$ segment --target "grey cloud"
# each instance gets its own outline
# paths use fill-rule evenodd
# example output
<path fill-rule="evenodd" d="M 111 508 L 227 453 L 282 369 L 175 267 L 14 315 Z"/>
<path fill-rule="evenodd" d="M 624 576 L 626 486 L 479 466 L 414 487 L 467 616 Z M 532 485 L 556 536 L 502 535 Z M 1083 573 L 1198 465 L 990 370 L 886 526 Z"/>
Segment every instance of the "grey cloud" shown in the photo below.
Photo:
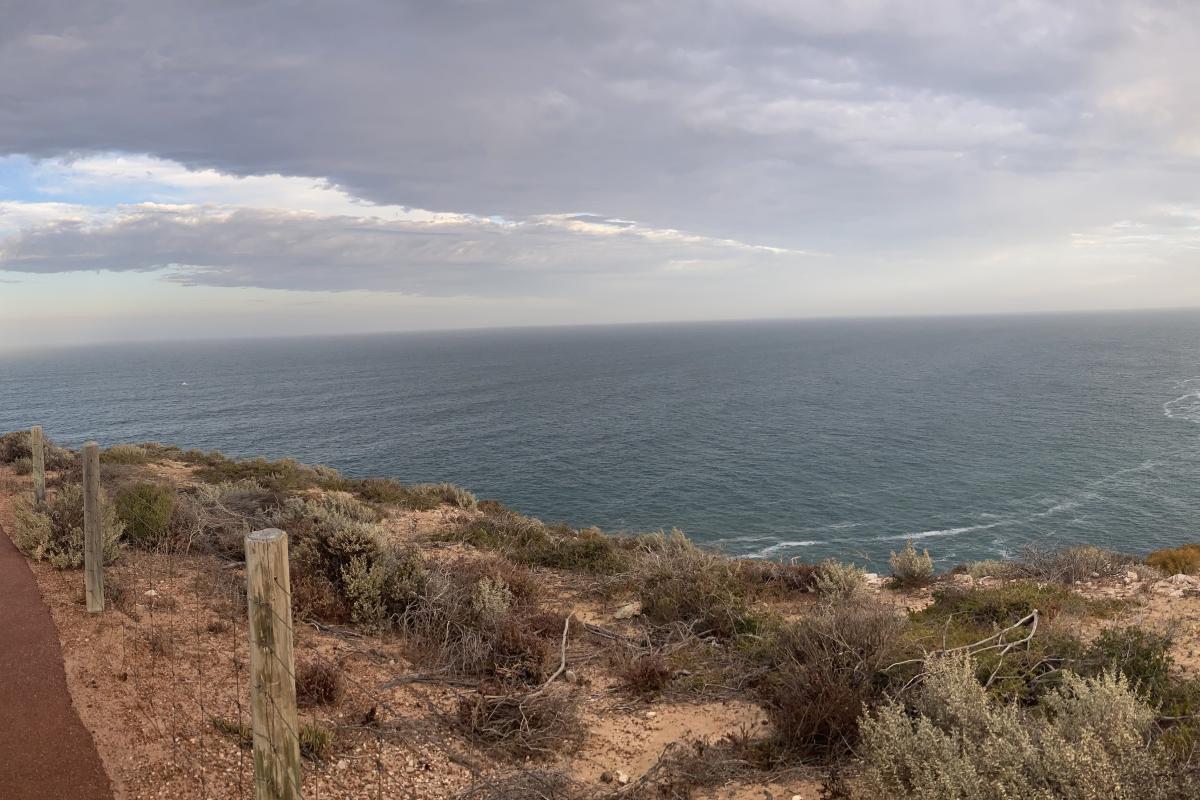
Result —
<path fill-rule="evenodd" d="M 45 155 L 100 150 L 143 152 L 240 174 L 278 173 L 326 177 L 373 201 L 511 217 L 574 210 L 786 246 L 845 252 L 915 247 L 945 239 L 1019 238 L 1027 226 L 1045 226 L 1046 210 L 1003 199 L 1017 181 L 1030 193 L 1052 178 L 1066 182 L 1046 192 L 1063 203 L 1064 224 L 1101 224 L 1150 197 L 1156 180 L 1182 187 L 1196 176 L 1195 156 L 1175 154 L 1184 115 L 1157 120 L 1111 99 L 1129 82 L 1200 71 L 1196 62 L 1197 16 L 1188 4 L 1161 2 L 1000 3 L 990 2 L 731 2 L 691 3 L 494 2 L 204 3 L 144 0 L 132 2 L 10 4 L 0 41 L 0 151 Z M 1106 71 L 1105 63 L 1122 63 L 1120 75 Z"/>
<path fill-rule="evenodd" d="M 30 228 L 0 243 L 0 268 L 32 274 L 98 270 L 141 271 L 175 268 L 171 279 L 188 284 L 303 290 L 378 290 L 430 296 L 552 295 L 568 287 L 578 292 L 590 283 L 601 285 L 629 278 L 721 275 L 734 268 L 742 279 L 798 265 L 807 255 L 667 231 L 646 229 L 623 221 L 609 222 L 592 217 L 536 218 L 513 224 L 470 219 L 432 224 L 350 217 L 328 217 L 276 210 L 141 206 L 126 208 L 114 219 L 61 221 Z"/>

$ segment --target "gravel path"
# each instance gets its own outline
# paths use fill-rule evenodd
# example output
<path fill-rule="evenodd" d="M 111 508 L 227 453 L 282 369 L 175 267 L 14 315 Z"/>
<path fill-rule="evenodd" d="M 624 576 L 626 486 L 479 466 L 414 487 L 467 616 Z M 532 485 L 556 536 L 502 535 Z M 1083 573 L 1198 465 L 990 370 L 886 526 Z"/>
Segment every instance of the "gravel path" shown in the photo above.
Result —
<path fill-rule="evenodd" d="M 66 683 L 62 656 L 55 626 L 25 560 L 0 527 L 0 796 L 8 800 L 112 800 L 111 787 L 92 739 L 73 706 Z"/>

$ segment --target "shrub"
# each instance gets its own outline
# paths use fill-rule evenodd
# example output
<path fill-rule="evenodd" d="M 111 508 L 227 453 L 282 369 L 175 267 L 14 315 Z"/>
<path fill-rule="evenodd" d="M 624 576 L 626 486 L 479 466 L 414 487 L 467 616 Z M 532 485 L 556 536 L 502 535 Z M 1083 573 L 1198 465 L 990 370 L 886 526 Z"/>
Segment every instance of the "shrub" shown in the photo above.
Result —
<path fill-rule="evenodd" d="M 597 528 L 577 530 L 564 526 L 550 527 L 541 521 L 501 508 L 484 516 L 466 520 L 445 537 L 451 540 L 464 542 L 478 548 L 496 550 L 511 560 L 528 565 L 600 574 L 611 574 L 627 569 L 632 558 L 620 539 L 605 535 Z"/>
<path fill-rule="evenodd" d="M 202 532 L 203 544 L 210 550 L 228 558 L 239 560 L 244 559 L 244 536 L 253 530 L 269 527 L 282 504 L 279 494 L 252 480 L 198 486 L 185 502 L 196 515 L 196 528 Z M 179 523 L 186 524 L 186 520 L 181 518 Z"/>
<path fill-rule="evenodd" d="M 341 698 L 343 691 L 343 681 L 341 672 L 333 665 L 323 661 L 310 661 L 299 664 L 296 669 L 295 680 L 298 704 L 302 707 L 309 707 L 334 704 Z"/>
<path fill-rule="evenodd" d="M 583 735 L 575 698 L 564 692 L 552 690 L 541 692 L 490 695 L 482 692 L 460 698 L 458 709 L 458 721 L 468 735 L 485 745 L 515 756 L 529 758 L 545 758 L 570 745 L 580 743 Z"/>
<path fill-rule="evenodd" d="M 421 658 L 452 674 L 485 675 L 504 685 L 525 685 L 537 683 L 545 678 L 547 662 L 562 633 L 565 621 L 562 616 L 541 612 L 535 604 L 534 585 L 526 573 L 517 572 L 495 560 L 461 561 L 429 574 L 422 594 L 403 616 L 411 643 L 420 650 Z"/>
<path fill-rule="evenodd" d="M 804 592 L 814 590 L 817 572 L 815 565 L 799 562 L 784 563 L 772 561 L 745 559 L 736 562 L 741 577 L 752 592 L 760 589 L 767 594 L 785 594 L 791 592 Z"/>
<path fill-rule="evenodd" d="M 793 753 L 830 756 L 847 752 L 856 742 L 860 710 L 879 703 L 889 680 L 884 670 L 901 656 L 905 621 L 891 606 L 868 596 L 862 596 L 840 603 L 820 606 L 812 615 L 789 625 L 778 626 L 758 644 L 751 657 L 772 668 L 758 692 L 783 748 Z"/>
<path fill-rule="evenodd" d="M 1170 674 L 1172 663 L 1170 637 L 1132 626 L 1120 628 L 1106 628 L 1091 643 L 1075 668 L 1084 676 L 1097 676 L 1108 673 L 1123 675 L 1137 692 L 1156 704 L 1161 704 L 1168 695 L 1171 687 Z"/>
<path fill-rule="evenodd" d="M 900 553 L 891 552 L 890 564 L 893 581 L 896 586 L 904 588 L 915 588 L 928 585 L 933 579 L 935 572 L 934 564 L 927 550 L 919 554 L 910 540 Z"/>
<path fill-rule="evenodd" d="M 350 617 L 353 622 L 377 629 L 385 628 L 403 615 L 408 608 L 416 602 L 424 586 L 425 578 L 425 564 L 416 550 L 385 547 L 374 553 L 364 553 L 352 556 L 342 569 L 340 576 L 340 587 L 350 606 Z M 343 536 L 339 538 L 344 548 L 347 538 Z M 337 561 L 339 556 L 333 556 L 330 561 Z"/>
<path fill-rule="evenodd" d="M 19 499 L 15 509 L 14 544 L 34 560 L 46 560 L 59 569 L 78 568 L 83 566 L 84 555 L 83 514 L 83 488 L 78 484 L 68 484 L 48 497 L 44 508 L 38 508 L 29 500 Z M 113 561 L 119 553 L 119 541 L 125 529 L 106 497 L 102 495 L 100 524 L 105 564 Z"/>
<path fill-rule="evenodd" d="M 697 634 L 729 638 L 747 630 L 753 624 L 749 611 L 746 586 L 739 576 L 736 563 L 732 560 L 696 547 L 678 530 L 657 538 L 650 549 L 636 563 L 634 577 L 636 591 L 646 617 L 653 622 L 662 624 L 683 623 L 692 626 Z"/>
<path fill-rule="evenodd" d="M 1184 574 L 1190 575 L 1200 573 L 1200 544 L 1186 544 L 1178 547 L 1157 550 L 1146 556 L 1146 563 L 1167 575 Z"/>
<path fill-rule="evenodd" d="M 627 689 L 639 695 L 653 695 L 659 693 L 670 684 L 675 672 L 660 653 L 651 653 L 631 660 L 620 669 L 619 676 Z"/>
<path fill-rule="evenodd" d="M 1088 602 L 1064 587 L 1055 585 L 1042 586 L 1025 582 L 1014 582 L 996 586 L 972 588 L 950 587 L 934 591 L 934 603 L 913 616 L 920 621 L 944 622 L 949 618 L 976 626 L 1007 626 L 1015 623 L 1037 609 L 1044 618 L 1051 618 L 1064 611 L 1082 611 L 1088 609 Z"/>
<path fill-rule="evenodd" d="M 891 703 L 866 716 L 862 724 L 862 773 L 856 796 L 875 799 L 905 797 L 920 800 L 1036 798 L 1156 798 L 1183 797 L 1181 782 L 1150 742 L 1153 711 L 1137 697 L 1123 678 L 1106 675 L 1087 680 L 1068 673 L 1061 688 L 1045 696 L 1035 712 L 1022 712 L 1017 706 L 992 700 L 975 679 L 975 668 L 968 658 L 949 656 L 932 659 L 926 665 L 926 678 L 914 701 L 917 716 L 911 719 L 902 703 Z"/>
<path fill-rule="evenodd" d="M 302 464 L 293 459 L 282 459 L 274 462 L 263 458 L 231 461 L 215 451 L 207 456 L 191 457 L 185 453 L 185 460 L 200 462 L 195 474 L 199 480 L 212 484 L 233 483 L 251 480 L 275 493 L 316 488 L 324 479 L 316 468 Z"/>
<path fill-rule="evenodd" d="M 1038 581 L 1053 581 L 1066 584 L 1089 580 L 1096 577 L 1103 578 L 1113 577 L 1122 574 L 1132 565 L 1138 562 L 1137 558 L 1090 545 L 1085 545 L 1050 551 L 1030 547 L 1025 549 L 1020 560 L 1016 562 L 1017 577 Z"/>
<path fill-rule="evenodd" d="M 117 444 L 104 450 L 100 455 L 101 464 L 135 465 L 143 464 L 149 462 L 149 455 L 146 449 L 140 446 L 132 444 Z"/>
<path fill-rule="evenodd" d="M 393 479 L 379 478 L 368 478 L 356 480 L 341 480 L 326 484 L 326 488 L 335 488 L 354 493 L 366 501 L 383 505 L 394 505 L 410 510 L 422 511 L 435 509 L 444 504 L 466 509 L 476 508 L 477 502 L 475 496 L 463 488 L 447 483 L 429 483 L 407 486 Z"/>
<path fill-rule="evenodd" d="M 833 599 L 852 599 L 866 590 L 866 575 L 864 571 L 854 565 L 830 559 L 824 561 L 817 567 L 814 582 L 814 587 L 818 593 Z"/>
<path fill-rule="evenodd" d="M 117 516 L 124 524 L 128 540 L 135 546 L 143 548 L 152 548 L 164 542 L 170 534 L 172 517 L 175 503 L 175 490 L 172 486 L 150 483 L 138 483 L 120 490 L 115 497 L 115 508 Z"/>
<path fill-rule="evenodd" d="M 304 758 L 316 762 L 322 762 L 328 759 L 332 752 L 334 740 L 334 734 L 332 730 L 316 724 L 308 723 L 302 723 L 298 734 L 300 755 Z"/>
<path fill-rule="evenodd" d="M 14 464 L 23 459 L 30 459 L 30 471 L 32 467 L 31 431 L 26 430 L 6 433 L 0 436 L 0 463 Z M 44 438 L 44 448 L 45 468 L 50 471 L 60 471 L 70 468 L 74 462 L 73 454 L 68 450 L 57 446 L 48 438 Z"/>
<path fill-rule="evenodd" d="M 12 462 L 13 468 L 16 475 L 23 476 L 31 475 L 33 471 L 33 467 L 32 458 L 25 456 L 21 456 Z"/>

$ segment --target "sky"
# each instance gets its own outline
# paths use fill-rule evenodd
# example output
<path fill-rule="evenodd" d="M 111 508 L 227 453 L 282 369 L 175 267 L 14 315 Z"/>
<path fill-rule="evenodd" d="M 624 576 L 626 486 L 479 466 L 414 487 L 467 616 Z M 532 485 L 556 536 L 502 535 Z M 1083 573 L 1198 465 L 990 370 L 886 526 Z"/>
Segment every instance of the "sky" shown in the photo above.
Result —
<path fill-rule="evenodd" d="M 192 0 L 0 0 L 0 348 L 105 341 L 670 320 L 979 313 L 1200 306 L 1200 4 L 1189 1 L 795 0 L 592 2 Z"/>

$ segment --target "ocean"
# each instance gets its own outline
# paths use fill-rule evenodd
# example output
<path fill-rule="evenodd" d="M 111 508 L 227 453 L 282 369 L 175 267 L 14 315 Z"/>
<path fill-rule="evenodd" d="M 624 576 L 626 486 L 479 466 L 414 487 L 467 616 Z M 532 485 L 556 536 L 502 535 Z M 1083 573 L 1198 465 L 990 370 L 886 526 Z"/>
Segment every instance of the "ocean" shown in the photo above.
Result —
<path fill-rule="evenodd" d="M 885 571 L 888 553 L 911 539 L 943 565 L 1018 552 L 1021 547 L 1092 543 L 1134 553 L 1200 539 L 1200 311 L 916 319 L 788 321 L 527 329 L 271 340 L 108 345 L 0 354 L 0 431 L 42 423 L 55 441 L 73 447 L 92 437 L 104 444 L 155 440 L 242 456 L 262 455 L 329 464 L 355 476 L 393 476 L 405 481 L 451 481 L 539 518 L 614 531 L 681 529 L 697 540 L 739 555 L 784 559 L 849 558 Z"/>

